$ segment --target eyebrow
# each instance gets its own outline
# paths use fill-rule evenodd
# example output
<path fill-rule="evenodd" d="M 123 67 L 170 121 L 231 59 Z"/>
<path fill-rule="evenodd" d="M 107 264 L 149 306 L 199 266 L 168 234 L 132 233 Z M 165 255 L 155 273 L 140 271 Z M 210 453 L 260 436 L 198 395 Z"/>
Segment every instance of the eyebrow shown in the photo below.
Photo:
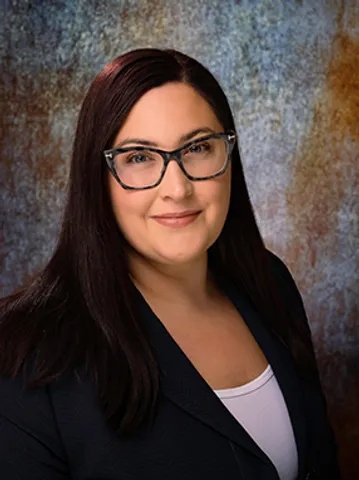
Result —
<path fill-rule="evenodd" d="M 116 144 L 114 148 L 121 148 L 129 144 L 135 144 L 143 146 L 154 147 L 159 147 L 159 145 L 155 142 L 144 139 L 136 138 L 128 138 Z M 217 133 L 209 127 L 201 127 L 183 135 L 179 139 L 178 144 L 180 145 L 185 143 L 189 141 L 196 136 L 200 134 L 208 134 Z"/>

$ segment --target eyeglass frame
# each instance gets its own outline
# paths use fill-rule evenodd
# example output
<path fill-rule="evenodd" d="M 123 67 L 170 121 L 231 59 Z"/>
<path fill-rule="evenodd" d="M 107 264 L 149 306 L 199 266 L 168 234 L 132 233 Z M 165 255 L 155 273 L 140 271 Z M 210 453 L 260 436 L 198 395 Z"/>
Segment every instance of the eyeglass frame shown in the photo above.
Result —
<path fill-rule="evenodd" d="M 227 132 L 223 132 L 211 134 L 192 140 L 181 147 L 172 151 L 165 151 L 157 148 L 141 146 L 120 148 L 116 148 L 108 149 L 103 152 L 108 168 L 114 177 L 124 190 L 145 190 L 157 187 L 162 181 L 167 169 L 170 160 L 174 159 L 186 177 L 187 178 L 192 181 L 202 181 L 212 179 L 224 174 L 229 164 L 231 154 L 235 145 L 236 135 L 232 130 Z M 117 174 L 114 163 L 114 159 L 117 154 L 125 153 L 131 151 L 139 152 L 144 151 L 154 152 L 162 156 L 163 162 L 163 166 L 158 180 L 153 184 L 143 187 L 136 187 L 130 186 L 124 183 Z M 227 157 L 223 167 L 217 173 L 204 177 L 195 177 L 187 173 L 183 164 L 181 156 L 183 150 L 187 149 L 198 142 L 207 140 L 214 138 L 223 138 L 227 144 Z"/>

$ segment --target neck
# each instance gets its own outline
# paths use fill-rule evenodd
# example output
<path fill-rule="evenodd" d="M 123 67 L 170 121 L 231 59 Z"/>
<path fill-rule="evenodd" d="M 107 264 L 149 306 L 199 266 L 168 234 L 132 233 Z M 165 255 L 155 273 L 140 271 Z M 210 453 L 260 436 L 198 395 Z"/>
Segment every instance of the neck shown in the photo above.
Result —
<path fill-rule="evenodd" d="M 177 265 L 170 265 L 153 262 L 136 254 L 132 254 L 130 258 L 130 267 L 132 278 L 136 286 L 147 300 L 164 305 L 169 305 L 173 308 L 182 307 L 202 308 L 205 304 L 206 306 L 214 291 L 213 283 L 210 279 L 207 254 L 189 263 Z"/>

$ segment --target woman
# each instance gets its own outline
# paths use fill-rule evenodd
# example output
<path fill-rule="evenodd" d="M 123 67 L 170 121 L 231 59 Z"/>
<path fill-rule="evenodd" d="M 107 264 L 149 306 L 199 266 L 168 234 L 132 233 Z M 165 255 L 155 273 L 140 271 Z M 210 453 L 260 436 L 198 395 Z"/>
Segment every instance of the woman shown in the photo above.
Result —
<path fill-rule="evenodd" d="M 0 471 L 3 479 L 108 479 L 248 479 L 339 479 L 334 438 L 327 418 L 325 401 L 320 385 L 308 324 L 297 288 L 283 263 L 265 249 L 253 214 L 241 166 L 234 123 L 226 97 L 215 79 L 200 63 L 178 52 L 144 49 L 124 54 L 105 67 L 93 81 L 81 109 L 74 145 L 68 198 L 59 243 L 49 264 L 28 288 L 3 301 L 1 326 L 0 449 Z"/>

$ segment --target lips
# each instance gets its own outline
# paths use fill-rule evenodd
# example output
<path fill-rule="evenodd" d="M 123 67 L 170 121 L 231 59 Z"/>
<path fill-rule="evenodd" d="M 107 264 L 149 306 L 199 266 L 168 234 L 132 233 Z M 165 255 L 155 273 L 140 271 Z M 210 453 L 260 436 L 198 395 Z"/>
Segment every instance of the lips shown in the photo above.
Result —
<path fill-rule="evenodd" d="M 160 224 L 167 227 L 174 228 L 179 228 L 184 227 L 194 222 L 197 218 L 201 212 L 200 210 L 188 210 L 180 212 L 171 212 L 160 215 L 151 217 Z"/>
<path fill-rule="evenodd" d="M 157 215 L 153 216 L 153 218 L 160 219 L 170 219 L 181 218 L 193 215 L 200 213 L 200 210 L 188 210 L 180 212 L 176 212 L 166 213 L 161 215 Z"/>

